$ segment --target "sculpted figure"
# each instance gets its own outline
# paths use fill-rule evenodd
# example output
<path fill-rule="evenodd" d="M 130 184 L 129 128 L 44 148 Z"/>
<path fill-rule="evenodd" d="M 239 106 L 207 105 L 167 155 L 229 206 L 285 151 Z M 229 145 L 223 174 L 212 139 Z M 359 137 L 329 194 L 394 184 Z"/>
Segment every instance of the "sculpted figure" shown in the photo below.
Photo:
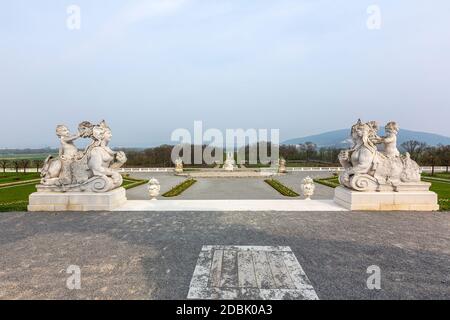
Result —
<path fill-rule="evenodd" d="M 183 171 L 183 162 L 181 158 L 179 156 L 175 161 L 175 172 L 178 173 L 182 173 Z"/>
<path fill-rule="evenodd" d="M 278 161 L 278 172 L 281 173 L 285 173 L 287 172 L 286 165 L 286 160 L 284 158 L 280 158 Z"/>
<path fill-rule="evenodd" d="M 342 151 L 339 155 L 339 161 L 345 170 L 340 177 L 340 183 L 349 188 L 360 191 L 374 191 L 391 190 L 396 191 L 398 186 L 407 183 L 416 182 L 420 182 L 420 168 L 408 155 L 402 156 L 397 148 L 397 136 L 399 129 L 395 122 L 389 122 L 386 126 L 386 135 L 380 138 L 377 133 L 378 127 L 375 122 L 364 123 L 360 120 L 351 128 L 351 135 L 354 145 L 351 149 Z M 378 151 L 376 144 L 384 144 L 384 152 Z"/>
<path fill-rule="evenodd" d="M 52 156 L 48 156 L 44 163 L 43 168 L 41 171 L 41 175 L 43 179 L 42 183 L 47 184 L 70 184 L 71 182 L 70 164 L 77 154 L 78 150 L 73 141 L 79 138 L 79 135 L 71 135 L 69 129 L 64 125 L 58 125 L 56 128 L 56 134 L 60 141 L 59 155 L 59 159 L 56 159 Z"/>
<path fill-rule="evenodd" d="M 226 171 L 232 171 L 234 170 L 235 162 L 233 154 L 233 152 L 227 152 L 226 157 L 226 159 L 224 163 L 223 168 Z"/>
<path fill-rule="evenodd" d="M 370 172 L 373 164 L 373 160 L 377 151 L 376 147 L 369 138 L 369 137 L 373 135 L 373 128 L 367 124 L 363 124 L 360 119 L 351 129 L 351 135 L 354 145 L 352 149 L 340 151 L 339 160 L 344 168 L 346 169 L 342 178 L 348 184 L 350 177 L 359 174 L 364 174 Z"/>
<path fill-rule="evenodd" d="M 111 130 L 103 120 L 100 125 L 93 127 L 92 133 L 94 141 L 88 148 L 90 151 L 88 154 L 88 159 L 87 163 L 89 168 L 94 176 L 103 176 L 110 177 L 114 183 L 114 187 L 120 186 L 122 182 L 122 175 L 115 170 L 121 167 L 127 160 L 123 151 L 115 152 L 107 146 L 112 138 Z"/>
<path fill-rule="evenodd" d="M 385 129 L 385 133 L 386 135 L 384 137 L 380 138 L 380 142 L 384 144 L 384 155 L 385 155 L 389 158 L 399 157 L 400 153 L 398 149 L 397 148 L 397 135 L 399 131 L 399 128 L 396 122 L 390 122 L 386 125 Z"/>
<path fill-rule="evenodd" d="M 79 134 L 71 136 L 70 132 L 66 126 L 62 125 L 58 125 L 56 129 L 56 133 L 59 139 L 61 144 L 59 150 L 59 155 L 60 159 L 67 160 L 73 160 L 76 155 L 78 151 L 77 147 L 74 145 L 73 141 L 79 138 L 80 136 Z"/>
<path fill-rule="evenodd" d="M 57 135 L 60 139 L 61 145 L 59 153 L 59 158 L 56 159 L 51 156 L 47 157 L 41 172 L 41 185 L 38 185 L 38 191 L 83 191 L 106 192 L 118 187 L 122 184 L 122 176 L 116 169 L 120 168 L 126 161 L 126 157 L 123 151 L 115 152 L 108 145 L 112 137 L 111 130 L 103 120 L 99 125 L 94 125 L 86 121 L 79 124 L 77 135 L 71 135 L 67 127 L 60 125 L 57 128 Z M 80 152 L 74 144 L 73 141 L 81 137 L 84 138 L 90 138 L 93 140 L 86 149 Z"/>

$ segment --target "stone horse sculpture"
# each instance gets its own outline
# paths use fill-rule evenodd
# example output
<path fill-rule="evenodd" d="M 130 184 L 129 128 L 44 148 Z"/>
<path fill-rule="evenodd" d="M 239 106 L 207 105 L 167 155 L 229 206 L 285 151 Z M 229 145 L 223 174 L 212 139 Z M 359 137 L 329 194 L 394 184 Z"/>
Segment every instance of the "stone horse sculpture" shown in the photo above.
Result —
<path fill-rule="evenodd" d="M 112 137 L 111 131 L 104 120 L 95 126 L 89 122 L 85 121 L 78 125 L 78 134 L 72 136 L 66 126 L 60 125 L 56 127 L 56 133 L 60 140 L 61 144 L 58 159 L 52 156 L 48 156 L 44 163 L 41 173 L 41 184 L 37 186 L 37 191 L 57 191 L 61 192 L 72 191 L 81 191 L 104 192 L 112 190 L 121 186 L 123 180 L 121 175 L 117 170 L 125 163 L 127 159 L 123 151 L 116 152 L 109 148 L 108 144 Z M 90 138 L 93 140 L 84 151 L 79 151 L 72 141 L 79 138 Z"/>
<path fill-rule="evenodd" d="M 399 129 L 398 125 L 394 122 L 390 122 L 386 125 L 385 130 L 386 134 L 382 137 L 378 136 L 378 125 L 374 121 L 366 123 L 359 120 L 356 124 L 352 126 L 351 133 L 351 138 L 354 144 L 351 149 L 341 151 L 339 155 L 339 160 L 345 171 L 341 174 L 339 179 L 341 184 L 348 188 L 359 191 L 385 191 L 420 190 L 427 187 L 421 184 L 420 169 L 417 163 L 410 158 L 409 154 L 401 155 L 397 147 L 397 136 Z M 383 151 L 379 151 L 377 147 L 380 144 L 384 146 Z"/>

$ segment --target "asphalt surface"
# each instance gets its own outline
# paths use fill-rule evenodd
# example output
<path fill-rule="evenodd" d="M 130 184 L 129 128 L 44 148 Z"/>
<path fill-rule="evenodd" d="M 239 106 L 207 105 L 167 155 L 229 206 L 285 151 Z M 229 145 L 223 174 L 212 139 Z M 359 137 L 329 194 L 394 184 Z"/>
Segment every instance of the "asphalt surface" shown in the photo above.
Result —
<path fill-rule="evenodd" d="M 229 213 L 225 212 L 119 212 L 75 213 L 56 214 L 44 213 L 0 213 L 0 299 L 185 299 L 200 250 L 203 245 L 239 245 L 290 246 L 309 278 L 320 299 L 450 299 L 450 213 L 424 213 L 292 212 Z M 70 265 L 78 265 L 81 271 L 81 290 L 69 290 L 65 284 L 69 275 L 65 272 Z M 381 290 L 369 290 L 366 285 L 367 267 L 377 265 L 381 270 Z"/>

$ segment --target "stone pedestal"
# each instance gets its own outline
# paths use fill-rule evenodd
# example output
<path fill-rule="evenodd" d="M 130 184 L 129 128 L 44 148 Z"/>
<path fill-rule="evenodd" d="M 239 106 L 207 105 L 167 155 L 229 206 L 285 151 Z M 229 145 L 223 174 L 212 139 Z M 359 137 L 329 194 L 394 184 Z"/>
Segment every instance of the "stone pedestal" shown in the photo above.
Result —
<path fill-rule="evenodd" d="M 335 191 L 334 201 L 339 205 L 350 210 L 359 211 L 435 211 L 439 210 L 437 194 L 428 190 L 430 185 L 431 184 L 423 182 L 420 187 L 421 190 L 416 190 L 411 186 L 404 191 L 396 192 L 389 191 L 383 192 L 365 192 L 355 191 L 341 186 L 336 188 Z"/>
<path fill-rule="evenodd" d="M 110 211 L 122 205 L 127 201 L 125 189 L 121 187 L 110 191 L 101 193 L 89 192 L 38 192 L 32 193 L 29 197 L 28 211 Z"/>

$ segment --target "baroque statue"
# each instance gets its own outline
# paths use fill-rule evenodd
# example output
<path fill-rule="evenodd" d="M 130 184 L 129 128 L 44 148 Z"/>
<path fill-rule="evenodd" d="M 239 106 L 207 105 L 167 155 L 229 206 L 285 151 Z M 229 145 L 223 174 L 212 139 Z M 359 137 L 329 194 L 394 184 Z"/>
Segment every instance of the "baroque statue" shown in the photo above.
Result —
<path fill-rule="evenodd" d="M 234 170 L 235 162 L 233 154 L 233 152 L 227 152 L 226 157 L 226 159 L 224 163 L 223 168 L 226 171 L 232 171 Z"/>
<path fill-rule="evenodd" d="M 286 161 L 283 157 L 279 158 L 278 163 L 278 173 L 285 173 L 287 172 L 286 165 Z"/>
<path fill-rule="evenodd" d="M 175 172 L 178 173 L 182 173 L 183 171 L 183 162 L 181 158 L 179 156 L 175 161 Z"/>
<path fill-rule="evenodd" d="M 400 191 L 406 189 L 412 190 L 416 187 L 420 189 L 421 179 L 419 165 L 411 159 L 408 153 L 402 155 L 397 148 L 397 136 L 399 128 L 396 122 L 389 122 L 385 128 L 385 136 L 378 136 L 378 124 L 374 121 L 364 123 L 360 120 L 351 127 L 351 138 L 354 146 L 350 149 L 341 151 L 339 155 L 339 160 L 345 171 L 340 175 L 339 180 L 342 185 L 348 188 L 359 191 Z M 382 146 L 379 151 L 378 145 Z"/>
<path fill-rule="evenodd" d="M 95 125 L 85 121 L 79 124 L 77 134 L 72 135 L 66 126 L 62 125 L 58 125 L 56 129 L 56 134 L 60 141 L 59 156 L 56 158 L 50 155 L 46 158 L 41 173 L 41 183 L 37 187 L 38 192 L 45 191 L 53 191 L 60 192 L 77 191 L 106 192 L 112 190 L 121 186 L 123 180 L 121 174 L 117 171 L 127 160 L 125 153 L 121 151 L 113 151 L 108 145 L 112 137 L 111 129 L 108 126 L 105 121 Z M 74 141 L 80 138 L 88 138 L 92 140 L 85 149 L 81 151 L 75 146 Z"/>

